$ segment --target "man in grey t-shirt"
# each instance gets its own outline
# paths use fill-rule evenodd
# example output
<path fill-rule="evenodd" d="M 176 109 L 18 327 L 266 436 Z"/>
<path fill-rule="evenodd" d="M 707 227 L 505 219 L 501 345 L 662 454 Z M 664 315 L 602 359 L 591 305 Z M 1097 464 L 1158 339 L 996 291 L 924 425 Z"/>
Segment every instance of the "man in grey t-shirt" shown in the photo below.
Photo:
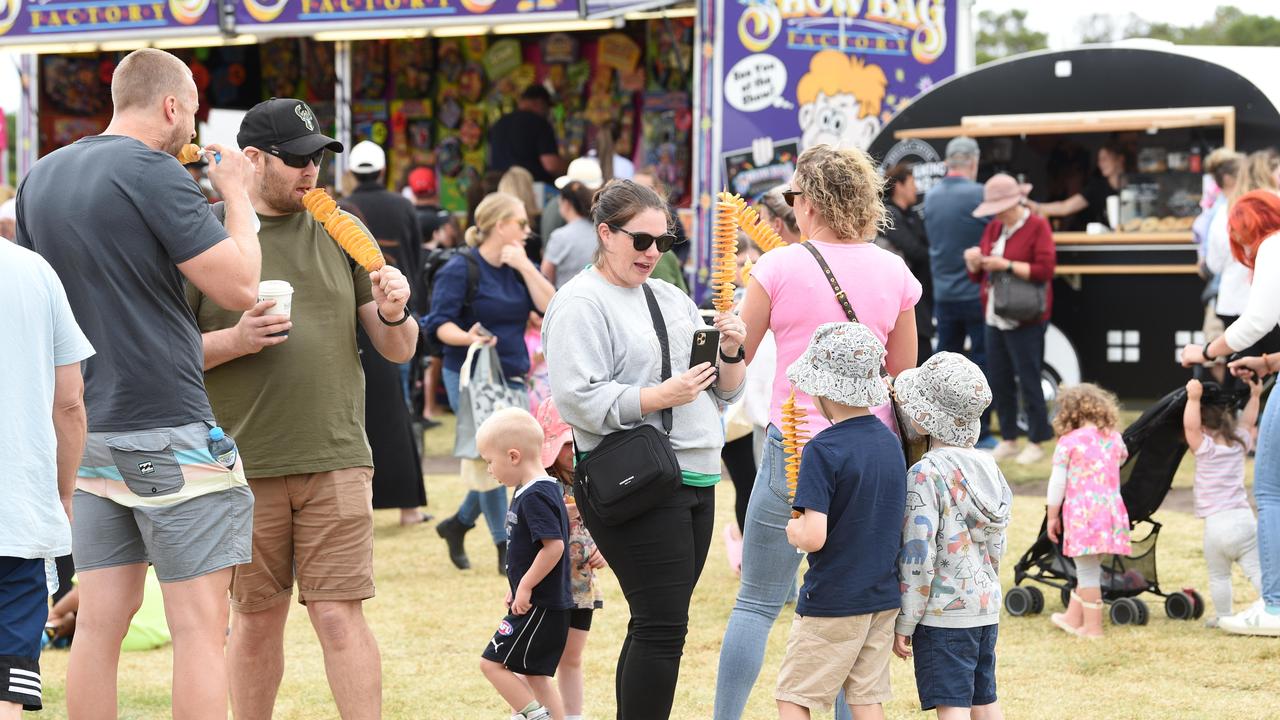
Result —
<path fill-rule="evenodd" d="M 59 275 L 75 317 L 98 353 L 85 364 L 85 398 L 89 432 L 74 494 L 73 553 L 79 575 L 81 606 L 67 680 L 68 715 L 81 718 L 116 717 L 116 670 L 121 641 L 141 599 L 148 562 L 157 568 L 174 643 L 173 716 L 226 719 L 227 695 L 223 656 L 232 566 L 249 560 L 252 502 L 240 461 L 220 448 L 217 460 L 209 449 L 214 418 L 203 386 L 201 338 L 183 291 L 184 277 L 224 308 L 246 310 L 256 303 L 261 257 L 247 190 L 254 167 L 237 149 L 206 147 L 210 179 L 227 204 L 225 229 L 211 214 L 205 197 L 174 156 L 193 139 L 198 96 L 190 69 L 169 53 L 145 48 L 132 53 L 118 64 L 111 83 L 114 117 L 102 135 L 82 139 L 41 159 L 24 179 L 17 196 L 17 243 L 41 254 Z"/>

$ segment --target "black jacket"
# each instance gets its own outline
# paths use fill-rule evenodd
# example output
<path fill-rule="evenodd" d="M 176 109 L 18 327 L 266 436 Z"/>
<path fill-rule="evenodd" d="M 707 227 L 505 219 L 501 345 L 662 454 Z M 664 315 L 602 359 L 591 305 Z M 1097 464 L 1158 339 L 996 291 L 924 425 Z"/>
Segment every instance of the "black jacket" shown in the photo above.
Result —
<path fill-rule="evenodd" d="M 377 181 L 363 181 L 345 201 L 357 208 L 364 223 L 378 242 L 388 263 L 396 266 L 408 278 L 411 288 L 410 309 L 421 317 L 428 301 L 422 275 L 422 236 L 418 222 L 417 212 L 412 202 L 401 196 L 389 191 Z"/>
<path fill-rule="evenodd" d="M 921 299 L 916 306 L 917 330 L 920 335 L 931 338 L 933 334 L 932 311 L 933 295 L 929 248 L 924 222 L 920 214 L 912 210 L 904 211 L 890 201 L 886 205 L 891 227 L 884 230 L 880 244 L 903 257 L 909 269 L 923 287 Z"/>

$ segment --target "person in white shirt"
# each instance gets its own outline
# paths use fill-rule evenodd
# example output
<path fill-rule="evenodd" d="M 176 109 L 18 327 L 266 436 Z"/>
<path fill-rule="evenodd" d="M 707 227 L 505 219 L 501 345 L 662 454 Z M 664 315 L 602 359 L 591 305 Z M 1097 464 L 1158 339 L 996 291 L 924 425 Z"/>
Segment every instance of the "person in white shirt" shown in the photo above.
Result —
<path fill-rule="evenodd" d="M 5 507 L 5 531 L 0 540 L 0 719 L 18 718 L 23 710 L 39 710 L 43 704 L 39 665 L 40 639 L 48 614 L 48 595 L 57 589 L 52 559 L 72 553 L 71 500 L 87 430 L 80 363 L 95 352 L 76 323 L 62 285 L 51 266 L 39 255 L 9 242 L 0 242 L 0 344 L 10 350 L 0 354 L 0 473 L 0 507 Z"/>

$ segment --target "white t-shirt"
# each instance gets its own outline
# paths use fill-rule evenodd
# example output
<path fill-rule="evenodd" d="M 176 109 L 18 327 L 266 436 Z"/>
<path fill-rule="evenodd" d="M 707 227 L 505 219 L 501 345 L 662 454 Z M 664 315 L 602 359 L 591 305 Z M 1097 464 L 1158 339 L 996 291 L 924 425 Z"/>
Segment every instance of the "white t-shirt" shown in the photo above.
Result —
<path fill-rule="evenodd" d="M 1254 277 L 1257 281 L 1251 284 L 1247 302 L 1239 319 L 1226 329 L 1224 336 L 1229 346 L 1234 350 L 1243 350 L 1250 347 L 1275 328 L 1280 320 L 1280 239 L 1280 233 L 1275 233 L 1262 241 L 1258 247 L 1255 260 Z"/>
<path fill-rule="evenodd" d="M 1228 217 L 1228 208 L 1224 205 L 1213 218 L 1209 226 L 1205 263 L 1210 272 L 1220 276 L 1219 286 L 1215 307 L 1216 314 L 1232 317 L 1242 315 L 1247 305 L 1252 282 L 1250 275 L 1250 270 L 1235 260 L 1230 248 Z"/>
<path fill-rule="evenodd" d="M 0 454 L 0 507 L 4 508 L 5 528 L 0 537 L 0 556 L 34 559 L 62 556 L 71 552 L 71 529 L 59 499 L 57 484 L 57 444 L 52 417 L 56 366 L 80 363 L 95 352 L 75 321 L 63 287 L 51 266 L 39 255 L 6 241 L 0 241 Z"/>

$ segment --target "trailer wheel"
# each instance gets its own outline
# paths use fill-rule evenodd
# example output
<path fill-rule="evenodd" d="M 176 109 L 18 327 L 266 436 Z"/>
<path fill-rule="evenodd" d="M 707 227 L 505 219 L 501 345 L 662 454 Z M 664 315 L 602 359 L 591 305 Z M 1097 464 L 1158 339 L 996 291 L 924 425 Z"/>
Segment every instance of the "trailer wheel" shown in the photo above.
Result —
<path fill-rule="evenodd" d="M 1004 606 L 1009 615 L 1015 617 L 1022 617 L 1031 614 L 1035 614 L 1032 610 L 1033 604 L 1033 597 L 1027 588 L 1016 587 L 1009 590 L 1006 594 L 1004 600 Z"/>
<path fill-rule="evenodd" d="M 1132 600 L 1128 598 L 1121 598 L 1112 604 L 1109 612 L 1109 616 L 1112 624 L 1117 626 L 1133 624 L 1137 620 L 1138 611 Z"/>
<path fill-rule="evenodd" d="M 1185 592 L 1175 592 L 1166 597 L 1165 602 L 1165 610 L 1166 614 L 1170 619 L 1179 620 L 1190 620 L 1195 617 L 1196 603 L 1194 598 Z"/>
<path fill-rule="evenodd" d="M 1028 587 L 1024 589 L 1030 594 L 1031 603 L 1030 614 L 1037 615 L 1043 612 L 1045 605 L 1044 595 L 1040 589 L 1035 587 Z"/>

